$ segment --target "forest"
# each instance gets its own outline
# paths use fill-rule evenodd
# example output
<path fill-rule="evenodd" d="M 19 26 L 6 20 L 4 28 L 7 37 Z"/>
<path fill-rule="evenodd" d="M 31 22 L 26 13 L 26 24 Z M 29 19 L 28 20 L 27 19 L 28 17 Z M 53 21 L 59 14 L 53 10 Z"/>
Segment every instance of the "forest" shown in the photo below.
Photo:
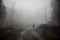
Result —
<path fill-rule="evenodd" d="M 51 6 L 53 9 L 51 15 L 52 13 L 52 18 L 50 19 L 53 19 L 49 22 L 47 23 L 49 24 L 40 24 L 36 29 L 32 30 L 28 30 L 24 31 L 26 29 L 24 28 L 20 25 L 18 24 L 13 24 L 16 22 L 9 20 L 10 21 L 6 20 L 7 16 L 7 13 L 6 8 L 3 2 L 3 0 L 0 0 L 0 40 L 60 40 L 60 0 L 52 0 L 51 2 Z M 25 34 L 22 33 L 23 31 L 24 33 Z M 34 24 L 33 27 L 34 29 Z M 9 24 L 8 25 L 8 23 L 9 23 Z"/>

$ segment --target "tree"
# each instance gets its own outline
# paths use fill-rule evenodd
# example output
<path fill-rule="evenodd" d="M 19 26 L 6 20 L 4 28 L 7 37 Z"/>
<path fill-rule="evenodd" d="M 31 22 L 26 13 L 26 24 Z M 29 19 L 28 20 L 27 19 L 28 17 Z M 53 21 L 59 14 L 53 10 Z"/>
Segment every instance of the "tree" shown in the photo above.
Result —
<path fill-rule="evenodd" d="M 54 0 L 54 1 L 52 1 L 53 6 L 52 4 L 53 12 L 52 12 L 53 17 L 52 17 L 52 21 L 54 23 L 54 25 L 51 27 L 51 30 L 53 31 L 57 38 L 55 38 L 57 40 L 58 39 L 60 40 L 60 31 L 59 30 L 60 30 L 60 0 Z M 55 24 L 55 23 L 57 23 Z M 58 24 L 56 25 L 56 24 Z"/>
<path fill-rule="evenodd" d="M 6 9 L 2 1 L 3 0 L 0 0 L 0 27 L 3 25 L 6 18 Z"/>
<path fill-rule="evenodd" d="M 52 14 L 53 17 L 52 18 L 53 25 L 54 24 L 60 25 L 60 0 L 53 0 L 51 5 L 53 9 Z"/>

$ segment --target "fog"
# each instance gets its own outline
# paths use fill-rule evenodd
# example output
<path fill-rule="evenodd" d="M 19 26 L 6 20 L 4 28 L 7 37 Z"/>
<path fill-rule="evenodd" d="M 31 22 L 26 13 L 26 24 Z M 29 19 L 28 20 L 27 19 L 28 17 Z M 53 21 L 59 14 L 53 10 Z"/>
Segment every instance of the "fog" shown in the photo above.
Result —
<path fill-rule="evenodd" d="M 46 23 L 45 15 L 45 11 L 46 11 L 47 19 L 47 21 L 50 21 L 51 19 L 51 13 L 52 9 L 50 3 L 51 5 L 51 0 L 3 0 L 5 5 L 7 9 L 7 14 L 8 12 L 9 16 L 6 16 L 10 19 L 9 17 L 13 18 L 13 20 L 17 22 L 19 24 L 30 24 L 28 25 L 35 24 L 41 24 Z M 13 7 L 13 15 L 9 15 L 12 13 L 9 13 L 9 9 L 11 8 L 12 9 Z M 46 10 L 45 9 L 46 7 Z"/>

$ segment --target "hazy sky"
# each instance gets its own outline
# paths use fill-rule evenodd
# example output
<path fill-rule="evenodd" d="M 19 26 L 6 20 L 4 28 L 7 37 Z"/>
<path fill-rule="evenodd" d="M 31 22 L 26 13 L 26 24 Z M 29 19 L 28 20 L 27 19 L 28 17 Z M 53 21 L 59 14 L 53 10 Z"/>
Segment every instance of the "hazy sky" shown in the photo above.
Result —
<path fill-rule="evenodd" d="M 14 4 L 14 8 L 15 10 L 14 14 L 14 18 L 18 23 L 25 24 L 37 24 L 46 23 L 45 16 L 45 9 L 46 7 L 47 20 L 50 20 L 51 14 L 51 10 L 52 10 L 50 6 L 51 0 L 4 0 L 5 6 L 9 8 L 12 8 L 13 3 Z"/>

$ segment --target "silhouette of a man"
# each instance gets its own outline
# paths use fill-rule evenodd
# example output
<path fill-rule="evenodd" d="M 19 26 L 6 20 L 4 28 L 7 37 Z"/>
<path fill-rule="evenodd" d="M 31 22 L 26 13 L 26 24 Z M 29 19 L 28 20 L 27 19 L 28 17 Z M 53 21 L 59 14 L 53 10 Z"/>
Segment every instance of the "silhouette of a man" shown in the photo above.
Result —
<path fill-rule="evenodd" d="M 33 31 L 35 26 L 33 23 Z"/>

